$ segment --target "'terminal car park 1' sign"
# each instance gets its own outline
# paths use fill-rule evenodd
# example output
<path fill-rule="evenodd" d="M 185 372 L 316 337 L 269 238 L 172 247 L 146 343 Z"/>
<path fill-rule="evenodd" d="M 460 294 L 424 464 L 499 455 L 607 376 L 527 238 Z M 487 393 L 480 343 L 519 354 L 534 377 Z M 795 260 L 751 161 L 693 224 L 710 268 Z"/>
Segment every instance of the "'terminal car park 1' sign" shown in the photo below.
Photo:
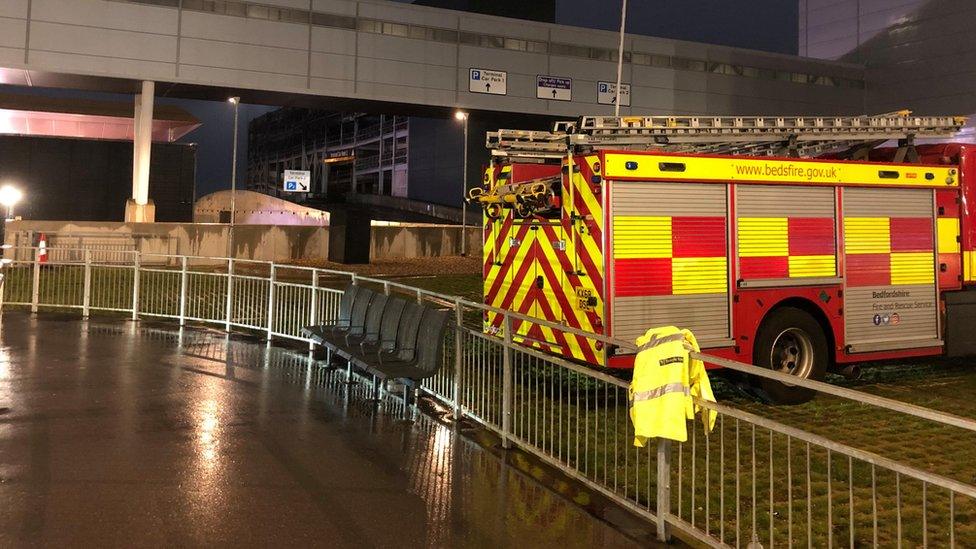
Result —
<path fill-rule="evenodd" d="M 476 68 L 469 69 L 469 92 L 496 95 L 507 95 L 507 72 L 495 70 Z"/>

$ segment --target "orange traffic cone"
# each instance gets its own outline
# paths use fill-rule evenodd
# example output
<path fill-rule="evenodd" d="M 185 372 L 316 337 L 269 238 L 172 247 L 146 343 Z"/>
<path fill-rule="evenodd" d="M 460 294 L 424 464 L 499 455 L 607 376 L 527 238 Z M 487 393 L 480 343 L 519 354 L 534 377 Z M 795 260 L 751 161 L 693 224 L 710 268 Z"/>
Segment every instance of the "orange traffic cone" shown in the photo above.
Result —
<path fill-rule="evenodd" d="M 45 233 L 40 233 L 39 237 L 38 248 L 38 262 L 42 264 L 46 263 L 48 259 L 47 238 Z"/>

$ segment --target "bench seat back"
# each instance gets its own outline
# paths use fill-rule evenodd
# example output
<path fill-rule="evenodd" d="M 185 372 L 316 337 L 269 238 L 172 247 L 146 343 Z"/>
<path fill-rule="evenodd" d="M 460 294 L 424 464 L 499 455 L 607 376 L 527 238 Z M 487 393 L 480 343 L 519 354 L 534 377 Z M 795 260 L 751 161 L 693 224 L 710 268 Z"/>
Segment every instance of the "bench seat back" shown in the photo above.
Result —
<path fill-rule="evenodd" d="M 428 308 L 425 312 L 421 321 L 417 344 L 418 353 L 416 367 L 421 373 L 422 377 L 430 377 L 437 373 L 442 364 L 444 353 L 444 341 L 449 315 L 449 311 Z"/>
<path fill-rule="evenodd" d="M 367 288 L 360 288 L 356 294 L 349 321 L 347 335 L 362 335 L 364 331 L 364 327 L 367 313 L 371 302 L 376 294 L 375 292 Z"/>
<path fill-rule="evenodd" d="M 413 361 L 417 345 L 418 333 L 423 315 L 426 307 L 414 302 L 408 302 L 405 306 L 400 318 L 397 330 L 395 354 L 395 359 L 401 361 Z"/>

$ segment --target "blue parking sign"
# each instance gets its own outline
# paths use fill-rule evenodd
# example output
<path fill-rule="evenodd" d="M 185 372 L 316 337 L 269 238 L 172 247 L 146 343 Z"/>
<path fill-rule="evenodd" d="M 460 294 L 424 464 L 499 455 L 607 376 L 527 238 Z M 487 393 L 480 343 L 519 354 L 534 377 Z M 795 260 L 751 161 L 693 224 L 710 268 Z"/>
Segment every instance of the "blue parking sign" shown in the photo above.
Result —
<path fill-rule="evenodd" d="M 471 79 L 476 80 L 480 80 L 480 71 L 478 70 L 472 70 L 471 73 Z"/>
<path fill-rule="evenodd" d="M 294 181 L 287 181 L 285 185 L 285 189 L 291 191 L 297 190 L 297 183 Z"/>

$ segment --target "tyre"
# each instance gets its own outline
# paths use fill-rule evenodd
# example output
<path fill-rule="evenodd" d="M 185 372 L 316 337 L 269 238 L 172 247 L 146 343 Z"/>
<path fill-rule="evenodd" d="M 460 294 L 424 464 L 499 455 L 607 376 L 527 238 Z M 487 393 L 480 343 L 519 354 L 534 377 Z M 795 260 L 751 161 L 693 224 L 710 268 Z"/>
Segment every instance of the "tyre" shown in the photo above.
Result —
<path fill-rule="evenodd" d="M 827 339 L 819 322 L 807 312 L 793 307 L 782 307 L 771 312 L 761 325 L 757 335 L 754 353 L 754 364 L 760 367 L 771 369 L 806 379 L 822 381 L 827 371 L 829 359 L 829 348 Z M 755 377 L 753 383 L 762 397 L 775 404 L 801 404 L 813 399 L 816 391 L 764 378 Z"/>

